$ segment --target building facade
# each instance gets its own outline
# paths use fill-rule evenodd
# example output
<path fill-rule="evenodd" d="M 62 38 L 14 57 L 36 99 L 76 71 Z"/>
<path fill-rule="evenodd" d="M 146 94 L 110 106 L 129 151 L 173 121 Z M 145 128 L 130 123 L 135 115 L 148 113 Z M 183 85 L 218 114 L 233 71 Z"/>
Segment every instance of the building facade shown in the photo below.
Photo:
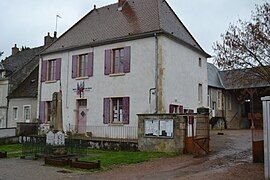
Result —
<path fill-rule="evenodd" d="M 75 131 L 79 133 L 91 132 L 93 136 L 99 137 L 122 138 L 137 138 L 138 119 L 137 114 L 146 113 L 181 113 L 182 109 L 194 110 L 199 107 L 207 105 L 207 59 L 209 55 L 203 51 L 165 1 L 157 0 L 146 1 L 138 0 L 136 1 L 119 1 L 118 3 L 93 10 L 64 34 L 43 53 L 40 60 L 39 93 L 39 110 L 38 117 L 42 123 L 49 124 L 52 120 L 53 94 L 57 92 L 62 92 L 63 129 L 67 131 Z M 175 27 L 171 27 L 165 19 L 167 18 L 174 21 Z M 106 28 L 100 29 L 101 22 L 103 27 L 113 26 L 110 34 Z M 171 33 L 161 31 L 162 24 L 164 29 L 171 28 Z M 157 11 L 163 11 L 168 13 L 160 17 Z M 149 19 L 154 24 L 148 24 Z M 121 24 L 109 24 L 113 22 Z M 75 36 L 82 41 L 76 40 Z M 77 34 L 84 37 L 77 37 Z M 110 22 L 110 18 L 115 20 Z"/>

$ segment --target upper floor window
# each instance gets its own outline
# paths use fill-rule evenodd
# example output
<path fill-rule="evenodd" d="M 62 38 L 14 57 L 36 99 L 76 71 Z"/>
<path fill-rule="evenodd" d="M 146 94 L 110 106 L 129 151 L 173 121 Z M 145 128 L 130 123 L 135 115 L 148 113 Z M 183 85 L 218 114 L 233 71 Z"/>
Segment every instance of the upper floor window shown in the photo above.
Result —
<path fill-rule="evenodd" d="M 87 68 L 88 70 L 87 65 L 87 63 L 88 55 L 86 54 L 82 55 L 79 55 L 78 58 L 78 77 L 86 77 L 87 75 Z"/>
<path fill-rule="evenodd" d="M 60 59 L 46 60 L 42 61 L 41 68 L 41 82 L 49 81 L 53 81 L 60 80 L 61 76 L 61 59 L 59 58 Z"/>
<path fill-rule="evenodd" d="M 127 47 L 115 49 L 110 49 L 105 51 L 105 62 L 104 73 L 105 75 L 116 74 L 128 73 L 130 72 L 131 54 L 131 48 L 132 47 L 128 46 Z"/>
<path fill-rule="evenodd" d="M 199 58 L 199 67 L 202 67 L 202 60 L 203 59 Z"/>
<path fill-rule="evenodd" d="M 113 74 L 122 73 L 124 73 L 124 48 L 120 48 L 122 49 L 114 49 L 113 52 L 113 57 L 112 64 L 113 62 L 112 70 Z"/>
<path fill-rule="evenodd" d="M 52 60 L 48 61 L 48 78 L 47 78 L 49 81 L 54 80 L 56 80 L 56 60 Z"/>
<path fill-rule="evenodd" d="M 93 52 L 86 54 L 76 55 L 72 56 L 72 78 L 80 78 L 89 77 L 93 76 L 93 60 L 94 56 Z"/>

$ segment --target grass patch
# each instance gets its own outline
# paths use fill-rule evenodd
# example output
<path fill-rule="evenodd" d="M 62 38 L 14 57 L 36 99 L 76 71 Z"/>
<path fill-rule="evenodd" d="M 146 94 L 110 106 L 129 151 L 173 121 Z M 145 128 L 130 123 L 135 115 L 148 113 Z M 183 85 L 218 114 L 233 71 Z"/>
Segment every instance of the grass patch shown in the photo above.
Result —
<path fill-rule="evenodd" d="M 0 152 L 7 152 L 8 154 L 8 158 L 15 157 L 19 157 L 21 156 L 21 152 L 22 148 L 21 144 L 13 144 L 11 145 L 4 145 L 0 146 Z"/>
<path fill-rule="evenodd" d="M 118 151 L 120 152 L 112 151 L 93 150 L 89 150 L 88 155 L 89 153 L 89 157 L 82 158 L 79 160 L 90 162 L 96 162 L 99 160 L 101 161 L 101 165 L 103 170 L 110 169 L 110 167 L 117 165 L 134 164 L 140 163 L 151 160 L 152 159 L 158 158 L 171 157 L 177 156 L 180 154 L 178 153 L 169 153 L 149 152 L 134 152 Z"/>

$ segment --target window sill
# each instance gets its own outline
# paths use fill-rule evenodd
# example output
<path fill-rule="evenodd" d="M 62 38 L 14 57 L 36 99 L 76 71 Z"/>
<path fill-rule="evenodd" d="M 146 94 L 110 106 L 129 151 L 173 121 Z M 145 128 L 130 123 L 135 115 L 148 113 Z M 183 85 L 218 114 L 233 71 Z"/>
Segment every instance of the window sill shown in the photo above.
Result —
<path fill-rule="evenodd" d="M 78 77 L 74 79 L 76 80 L 82 80 L 89 79 L 89 77 L 87 76 L 85 77 Z"/>
<path fill-rule="evenodd" d="M 109 126 L 124 126 L 124 124 L 122 123 L 110 123 Z"/>
<path fill-rule="evenodd" d="M 125 76 L 126 73 L 117 73 L 115 74 L 111 74 L 108 76 L 112 77 L 123 76 Z"/>
<path fill-rule="evenodd" d="M 45 81 L 45 85 L 46 84 L 56 83 L 58 81 L 54 80 L 49 80 L 51 81 Z"/>

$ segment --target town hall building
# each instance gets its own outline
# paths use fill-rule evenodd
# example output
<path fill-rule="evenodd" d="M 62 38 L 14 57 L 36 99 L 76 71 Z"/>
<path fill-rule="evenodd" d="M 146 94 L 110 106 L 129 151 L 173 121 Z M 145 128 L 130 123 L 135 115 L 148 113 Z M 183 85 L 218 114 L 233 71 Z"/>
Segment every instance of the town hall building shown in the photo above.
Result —
<path fill-rule="evenodd" d="M 41 123 L 49 125 L 52 120 L 53 94 L 56 92 L 61 93 L 63 127 L 64 131 L 75 131 L 81 134 L 91 132 L 92 136 L 97 137 L 120 138 L 137 138 L 138 119 L 137 114 L 146 113 L 182 113 L 189 110 L 194 111 L 199 107 L 207 107 L 207 89 L 208 85 L 207 74 L 207 60 L 210 56 L 203 50 L 180 20 L 166 1 L 162 0 L 119 0 L 117 3 L 99 8 L 95 8 L 85 16 L 60 37 L 41 54 L 39 69 L 39 74 L 38 117 Z"/>

